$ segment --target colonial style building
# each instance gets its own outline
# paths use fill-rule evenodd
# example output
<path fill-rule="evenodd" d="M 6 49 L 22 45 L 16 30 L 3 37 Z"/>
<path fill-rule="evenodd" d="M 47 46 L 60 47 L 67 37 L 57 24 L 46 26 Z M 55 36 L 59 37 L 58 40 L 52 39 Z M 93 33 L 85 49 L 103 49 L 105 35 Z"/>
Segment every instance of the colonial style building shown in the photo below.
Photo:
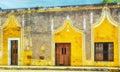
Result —
<path fill-rule="evenodd" d="M 82 6 L 66 7 L 44 8 L 33 8 L 25 9 L 1 10 L 0 15 L 0 65 L 2 66 L 4 65 L 9 66 L 14 65 L 27 66 L 31 65 L 32 66 L 80 66 L 120 66 L 120 13 L 120 6 L 118 5 L 107 5 L 105 6 L 99 5 L 97 6 Z"/>

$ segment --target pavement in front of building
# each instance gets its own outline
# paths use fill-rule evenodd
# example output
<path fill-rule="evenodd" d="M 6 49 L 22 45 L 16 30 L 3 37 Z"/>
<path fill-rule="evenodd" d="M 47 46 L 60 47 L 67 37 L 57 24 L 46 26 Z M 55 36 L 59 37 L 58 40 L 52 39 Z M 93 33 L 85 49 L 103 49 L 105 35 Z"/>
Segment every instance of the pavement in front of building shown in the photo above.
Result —
<path fill-rule="evenodd" d="M 77 67 L 63 66 L 0 66 L 0 72 L 17 72 L 15 71 L 20 72 L 67 72 L 65 71 L 70 72 L 120 72 L 120 68 L 118 67 Z"/>

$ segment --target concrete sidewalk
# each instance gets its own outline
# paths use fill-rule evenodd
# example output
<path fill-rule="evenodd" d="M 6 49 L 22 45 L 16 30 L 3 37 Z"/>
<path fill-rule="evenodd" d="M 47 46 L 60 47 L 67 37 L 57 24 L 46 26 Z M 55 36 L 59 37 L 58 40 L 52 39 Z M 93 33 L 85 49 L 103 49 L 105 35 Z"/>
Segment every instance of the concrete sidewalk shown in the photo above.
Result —
<path fill-rule="evenodd" d="M 0 72 L 3 71 L 12 71 L 12 72 L 14 71 L 12 70 L 17 71 L 15 70 L 24 72 L 25 70 L 25 72 L 29 71 L 33 71 L 31 72 L 36 71 L 46 71 L 47 72 L 48 71 L 53 72 L 60 71 L 58 72 L 62 71 L 65 72 L 63 71 L 74 72 L 84 71 L 82 72 L 86 71 L 84 72 L 89 71 L 93 71 L 91 72 L 96 71 L 107 72 L 111 72 L 109 71 L 113 72 L 111 71 L 120 72 L 120 68 L 118 67 L 78 67 L 64 66 L 0 66 Z"/>

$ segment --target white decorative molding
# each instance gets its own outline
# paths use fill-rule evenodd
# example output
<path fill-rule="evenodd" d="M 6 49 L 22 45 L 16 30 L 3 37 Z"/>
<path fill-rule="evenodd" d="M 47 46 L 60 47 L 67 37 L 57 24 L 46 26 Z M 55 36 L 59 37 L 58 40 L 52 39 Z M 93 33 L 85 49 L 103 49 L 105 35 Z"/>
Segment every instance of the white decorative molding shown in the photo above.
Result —
<path fill-rule="evenodd" d="M 24 14 L 22 16 L 22 26 L 25 26 Z"/>
<path fill-rule="evenodd" d="M 51 30 L 53 33 L 54 25 L 54 19 L 52 17 L 51 24 Z"/>
<path fill-rule="evenodd" d="M 83 15 L 83 29 L 86 30 L 86 15 Z"/>
<path fill-rule="evenodd" d="M 71 19 L 70 18 L 68 14 L 67 16 L 67 20 Z"/>
<path fill-rule="evenodd" d="M 93 24 L 93 12 L 91 12 L 90 15 L 90 24 Z"/>
<path fill-rule="evenodd" d="M 117 27 L 118 27 L 118 25 L 119 23 L 114 20 L 111 16 L 110 11 L 109 9 L 105 7 L 106 8 L 103 8 L 101 17 L 100 18 L 94 25 L 93 23 L 94 27 L 94 28 L 100 26 L 103 22 L 105 19 L 106 17 L 108 21 L 113 25 Z"/>

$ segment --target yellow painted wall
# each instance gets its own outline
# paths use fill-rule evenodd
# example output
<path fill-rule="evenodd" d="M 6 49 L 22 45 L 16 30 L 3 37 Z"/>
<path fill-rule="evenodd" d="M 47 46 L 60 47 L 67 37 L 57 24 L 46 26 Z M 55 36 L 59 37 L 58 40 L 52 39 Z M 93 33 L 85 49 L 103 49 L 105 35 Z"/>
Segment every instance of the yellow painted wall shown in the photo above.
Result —
<path fill-rule="evenodd" d="M 23 65 L 31 65 L 32 63 L 32 51 L 25 51 L 24 54 L 23 61 Z M 29 56 L 29 57 L 28 58 L 28 56 Z M 30 59 L 30 57 L 31 57 L 31 58 Z"/>
<path fill-rule="evenodd" d="M 9 16 L 8 20 L 6 22 L 3 26 L 2 31 L 3 36 L 2 40 L 3 42 L 3 46 L 2 50 L 3 52 L 2 61 L 2 65 L 8 65 L 8 38 L 20 38 L 21 34 L 21 30 L 19 25 L 17 24 L 16 23 L 15 17 L 13 16 Z"/>
<path fill-rule="evenodd" d="M 70 20 L 66 20 L 64 23 L 64 26 L 61 28 L 55 31 L 54 38 L 55 41 L 53 42 L 58 43 L 71 43 L 71 66 L 78 66 L 82 65 L 82 52 L 83 44 L 82 46 L 83 42 L 82 43 L 83 39 L 83 36 L 82 31 L 81 31 L 74 29 L 72 25 L 71 26 L 71 21 Z"/>
<path fill-rule="evenodd" d="M 111 24 L 106 17 L 103 22 L 101 22 L 103 23 L 93 29 L 94 33 L 94 42 L 114 42 L 114 61 L 113 62 L 107 61 L 106 61 L 98 62 L 100 61 L 96 62 L 94 60 L 94 65 L 97 66 L 118 66 L 119 62 L 118 64 L 118 57 L 119 59 L 118 54 L 118 49 L 119 51 L 118 46 L 118 27 L 116 27 L 116 26 Z"/>

